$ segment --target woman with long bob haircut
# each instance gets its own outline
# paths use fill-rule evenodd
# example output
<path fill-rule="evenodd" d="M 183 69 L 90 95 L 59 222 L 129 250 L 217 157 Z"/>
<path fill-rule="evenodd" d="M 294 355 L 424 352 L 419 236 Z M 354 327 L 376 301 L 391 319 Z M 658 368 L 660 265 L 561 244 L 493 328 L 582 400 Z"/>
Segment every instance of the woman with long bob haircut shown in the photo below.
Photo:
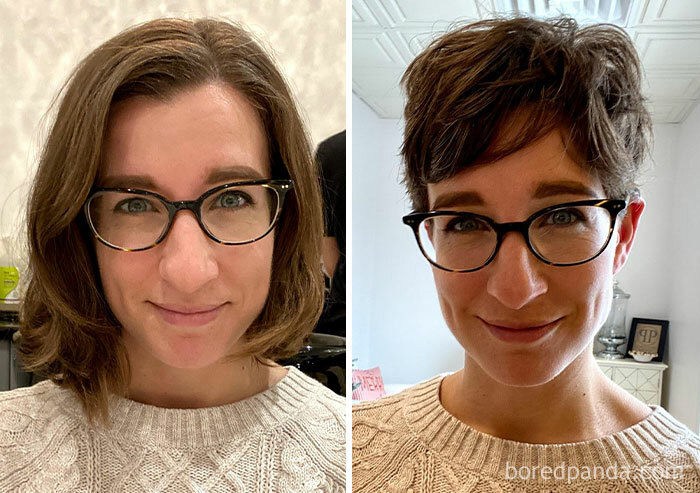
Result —
<path fill-rule="evenodd" d="M 269 55 L 245 29 L 224 21 L 160 19 L 128 29 L 97 48 L 82 61 L 67 84 L 33 183 L 28 212 L 30 280 L 21 311 L 21 354 L 25 368 L 48 378 L 36 385 L 4 393 L 0 399 L 0 490 L 5 491 L 328 491 L 345 491 L 344 400 L 292 367 L 281 367 L 273 361 L 294 354 L 320 315 L 323 289 L 320 248 L 323 224 L 320 191 L 310 143 L 288 87 Z"/>

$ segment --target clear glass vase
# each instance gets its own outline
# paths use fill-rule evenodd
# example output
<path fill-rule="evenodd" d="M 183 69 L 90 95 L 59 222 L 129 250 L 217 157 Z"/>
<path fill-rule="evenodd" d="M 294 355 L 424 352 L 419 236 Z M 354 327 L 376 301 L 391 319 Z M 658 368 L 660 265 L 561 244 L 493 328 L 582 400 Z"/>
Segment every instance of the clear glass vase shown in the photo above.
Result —
<path fill-rule="evenodd" d="M 617 359 L 624 358 L 624 354 L 618 351 L 617 347 L 623 344 L 627 341 L 626 332 L 626 318 L 627 306 L 630 296 L 619 287 L 617 279 L 613 281 L 613 298 L 610 312 L 606 320 L 598 334 L 597 340 L 605 346 L 603 350 L 594 355 L 604 359 Z"/>

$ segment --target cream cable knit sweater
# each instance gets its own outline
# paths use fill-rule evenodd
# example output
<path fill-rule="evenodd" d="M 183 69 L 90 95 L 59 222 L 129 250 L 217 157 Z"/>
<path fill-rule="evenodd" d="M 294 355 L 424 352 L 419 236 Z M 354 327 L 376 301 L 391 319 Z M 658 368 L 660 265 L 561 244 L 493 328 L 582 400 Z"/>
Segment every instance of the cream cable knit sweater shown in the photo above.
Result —
<path fill-rule="evenodd" d="M 394 396 L 355 406 L 353 412 L 352 492 L 412 493 L 513 492 L 663 493 L 700 492 L 700 438 L 662 409 L 654 405 L 652 414 L 641 422 L 620 432 L 594 440 L 567 444 L 546 445 L 528 444 L 500 439 L 477 431 L 454 418 L 441 406 L 438 394 L 441 377 L 436 377 Z"/>
<path fill-rule="evenodd" d="M 0 393 L 0 492 L 19 492 L 295 492 L 345 492 L 345 400 L 291 366 L 287 375 L 275 386 L 246 400 L 221 406 L 198 409 L 167 409 L 144 404 L 113 395 L 110 402 L 112 430 L 100 426 L 89 430 L 79 401 L 73 393 L 49 381 L 43 381 L 31 387 Z"/>

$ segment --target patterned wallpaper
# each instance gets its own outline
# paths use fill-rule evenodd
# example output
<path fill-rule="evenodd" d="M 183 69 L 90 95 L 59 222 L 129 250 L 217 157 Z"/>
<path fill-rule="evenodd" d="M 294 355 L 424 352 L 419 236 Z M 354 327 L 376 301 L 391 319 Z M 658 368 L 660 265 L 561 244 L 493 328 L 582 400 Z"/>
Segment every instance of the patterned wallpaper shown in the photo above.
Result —
<path fill-rule="evenodd" d="M 0 0 L 0 237 L 11 236 L 14 254 L 20 234 L 27 192 L 51 115 L 47 113 L 49 106 L 78 61 L 100 44 L 128 26 L 155 18 L 169 16 L 197 17 L 208 16 L 225 18 L 243 23 L 268 44 L 291 85 L 305 115 L 314 144 L 345 128 L 346 87 L 345 14 L 346 2 L 341 0 L 110 0 Z"/>

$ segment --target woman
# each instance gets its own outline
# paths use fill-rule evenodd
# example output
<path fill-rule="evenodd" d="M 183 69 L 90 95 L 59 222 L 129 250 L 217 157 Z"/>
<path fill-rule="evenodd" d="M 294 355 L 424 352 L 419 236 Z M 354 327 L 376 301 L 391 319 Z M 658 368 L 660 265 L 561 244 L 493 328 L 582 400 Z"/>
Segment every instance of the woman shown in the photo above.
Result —
<path fill-rule="evenodd" d="M 0 401 L 0 488 L 4 491 L 250 491 L 344 491 L 344 400 L 292 367 L 283 368 L 273 362 L 294 353 L 320 315 L 323 284 L 319 266 L 322 223 L 320 191 L 309 143 L 289 90 L 271 59 L 246 30 L 223 21 L 160 19 L 130 29 L 101 45 L 80 64 L 67 86 L 42 155 L 29 202 L 30 281 L 22 308 L 21 347 L 25 367 L 49 378 L 37 385 L 2 394 Z"/>
<path fill-rule="evenodd" d="M 630 252 L 645 204 L 634 184 L 647 151 L 651 124 L 640 90 L 640 68 L 633 44 L 622 30 L 613 26 L 590 26 L 582 29 L 570 18 L 551 21 L 518 18 L 483 21 L 457 29 L 435 40 L 409 67 L 402 80 L 407 94 L 403 151 L 405 181 L 416 212 L 403 217 L 431 265 L 444 319 L 464 351 L 464 369 L 445 377 L 435 377 L 394 396 L 357 406 L 353 413 L 353 491 L 645 492 L 697 491 L 700 486 L 700 438 L 658 406 L 647 406 L 610 381 L 597 366 L 592 351 L 593 341 L 610 308 L 613 276 L 622 268 Z"/>

